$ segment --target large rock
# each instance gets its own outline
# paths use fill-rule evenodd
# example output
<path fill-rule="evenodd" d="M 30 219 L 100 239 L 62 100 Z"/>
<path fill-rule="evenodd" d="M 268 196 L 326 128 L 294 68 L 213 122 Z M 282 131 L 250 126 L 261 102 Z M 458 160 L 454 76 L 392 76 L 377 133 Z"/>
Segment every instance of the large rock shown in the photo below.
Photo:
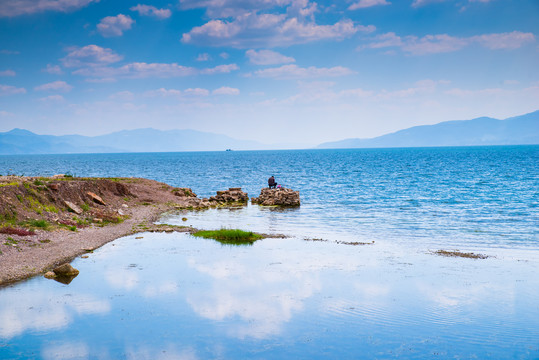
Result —
<path fill-rule="evenodd" d="M 256 204 L 266 206 L 300 206 L 300 200 L 299 191 L 295 191 L 291 189 L 281 187 L 276 189 L 264 188 L 262 189 L 259 197 L 251 199 L 252 204 Z"/>
<path fill-rule="evenodd" d="M 87 192 L 87 195 L 95 202 L 101 205 L 106 205 L 106 204 L 102 198 L 96 194 L 92 192 Z"/>
<path fill-rule="evenodd" d="M 83 211 L 80 207 L 69 201 L 65 200 L 64 203 L 68 208 L 70 210 L 74 212 L 79 215 L 83 213 Z"/>
<path fill-rule="evenodd" d="M 57 267 L 53 270 L 54 274 L 58 276 L 75 276 L 79 274 L 79 270 L 73 268 L 70 264 L 66 263 Z"/>
<path fill-rule="evenodd" d="M 227 206 L 232 205 L 246 205 L 248 202 L 248 194 L 240 189 L 242 188 L 230 188 L 227 190 L 221 191 L 217 191 L 217 195 L 209 198 L 208 201 L 213 205 L 223 205 Z"/>

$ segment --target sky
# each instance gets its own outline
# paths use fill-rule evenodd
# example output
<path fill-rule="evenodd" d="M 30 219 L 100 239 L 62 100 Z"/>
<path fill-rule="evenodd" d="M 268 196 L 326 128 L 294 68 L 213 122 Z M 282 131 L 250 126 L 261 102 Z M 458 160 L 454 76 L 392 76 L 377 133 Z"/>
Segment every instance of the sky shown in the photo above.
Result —
<path fill-rule="evenodd" d="M 36 133 L 54 135 L 77 134 L 93 136 L 121 130 L 152 127 L 160 130 L 191 129 L 268 143 L 298 143 L 315 144 L 347 138 L 370 138 L 413 126 L 486 116 L 502 119 L 539 110 L 539 1 L 535 0 L 183 0 L 0 0 L 0 132 L 22 127 Z"/>

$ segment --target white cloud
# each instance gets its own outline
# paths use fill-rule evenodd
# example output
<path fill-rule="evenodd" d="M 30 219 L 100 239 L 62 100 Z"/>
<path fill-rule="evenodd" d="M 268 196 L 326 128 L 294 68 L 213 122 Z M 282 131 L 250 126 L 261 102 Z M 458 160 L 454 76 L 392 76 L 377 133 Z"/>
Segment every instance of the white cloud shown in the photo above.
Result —
<path fill-rule="evenodd" d="M 278 6 L 285 6 L 293 4 L 295 0 L 252 0 L 248 1 L 242 0 L 180 0 L 180 4 L 181 8 L 186 9 L 205 8 L 207 15 L 213 18 L 220 17 L 235 17 L 249 12 L 269 9 Z M 301 3 L 305 3 L 308 1 L 301 1 Z"/>
<path fill-rule="evenodd" d="M 89 352 L 89 347 L 87 344 L 80 342 L 68 342 L 60 345 L 46 345 L 42 351 L 41 355 L 47 360 L 52 359 L 56 360 L 73 359 L 85 359 L 89 358 L 90 350 Z"/>
<path fill-rule="evenodd" d="M 391 3 L 386 0 L 361 0 L 357 2 L 356 2 L 347 9 L 351 10 L 355 10 L 365 8 L 382 5 L 390 5 Z"/>
<path fill-rule="evenodd" d="M 458 88 L 455 88 L 445 91 L 445 94 L 468 99 L 471 97 L 482 96 L 486 95 L 489 96 L 506 94 L 512 91 L 510 91 L 499 88 L 491 88 L 475 90 L 463 89 Z"/>
<path fill-rule="evenodd" d="M 44 103 L 61 103 L 65 101 L 65 98 L 61 95 L 50 95 L 50 96 L 39 98 L 38 100 Z"/>
<path fill-rule="evenodd" d="M 16 72 L 12 70 L 7 70 L 3 71 L 0 71 L 0 76 L 16 76 Z"/>
<path fill-rule="evenodd" d="M 96 45 L 88 45 L 81 48 L 76 47 L 68 49 L 69 51 L 68 55 L 61 59 L 60 60 L 65 67 L 90 67 L 108 65 L 119 61 L 124 58 L 110 49 L 100 47 Z"/>
<path fill-rule="evenodd" d="M 469 42 L 466 39 L 450 36 L 446 34 L 442 34 L 438 35 L 427 35 L 422 38 L 418 38 L 414 36 L 407 37 L 403 49 L 405 51 L 415 55 L 423 55 L 427 54 L 451 52 L 459 50 L 467 46 Z"/>
<path fill-rule="evenodd" d="M 189 88 L 185 90 L 184 91 L 183 93 L 188 96 L 207 96 L 210 94 L 209 90 L 200 88 Z"/>
<path fill-rule="evenodd" d="M 93 2 L 99 2 L 99 0 L 9 0 L 0 2 L 0 16 L 7 17 L 12 17 L 31 14 L 48 11 L 69 12 L 77 10 L 88 5 Z"/>
<path fill-rule="evenodd" d="M 535 41 L 535 36 L 531 33 L 525 33 L 517 31 L 514 31 L 509 33 L 489 34 L 474 36 L 469 39 L 473 42 L 476 42 L 487 48 L 496 50 L 501 49 L 516 49 L 522 47 L 526 43 Z"/>
<path fill-rule="evenodd" d="M 63 72 L 59 65 L 55 65 L 47 64 L 47 67 L 41 71 L 51 74 L 58 75 L 64 74 L 63 73 Z"/>
<path fill-rule="evenodd" d="M 71 91 L 73 87 L 65 82 L 66 81 L 56 81 L 54 82 L 48 83 L 35 87 L 34 90 L 39 91 L 60 91 L 67 92 Z"/>
<path fill-rule="evenodd" d="M 9 117 L 14 116 L 14 114 L 6 111 L 0 110 L 0 117 Z"/>
<path fill-rule="evenodd" d="M 260 51 L 252 50 L 247 50 L 246 55 L 249 59 L 251 63 L 258 65 L 270 65 L 283 64 L 295 62 L 295 59 L 270 50 L 258 50 Z"/>
<path fill-rule="evenodd" d="M 446 1 L 448 0 L 414 0 L 412 4 L 412 7 L 419 7 L 433 3 L 437 3 Z"/>
<path fill-rule="evenodd" d="M 248 12 L 229 20 L 213 19 L 201 26 L 195 27 L 182 35 L 182 43 L 192 43 L 210 46 L 229 46 L 237 48 L 285 46 L 322 40 L 340 40 L 349 37 L 359 31 L 368 32 L 374 31 L 375 27 L 371 25 L 367 26 L 355 25 L 353 21 L 346 19 L 341 20 L 331 25 L 318 25 L 312 20 L 307 20 L 299 16 L 292 17 L 287 14 L 259 14 L 255 12 Z"/>
<path fill-rule="evenodd" d="M 171 15 L 171 10 L 169 9 L 159 9 L 153 6 L 147 5 L 138 4 L 138 5 L 130 8 L 131 11 L 137 11 L 140 15 L 147 16 L 151 16 L 155 17 L 159 19 L 165 19 L 170 17 Z"/>
<path fill-rule="evenodd" d="M 202 53 L 197 56 L 196 61 L 209 61 L 211 58 L 209 54 L 207 53 Z"/>
<path fill-rule="evenodd" d="M 85 79 L 85 82 L 92 83 L 113 83 L 117 81 L 117 79 L 113 78 L 92 78 L 88 79 Z"/>
<path fill-rule="evenodd" d="M 110 16 L 103 18 L 97 26 L 97 28 L 101 35 L 105 37 L 109 37 L 122 36 L 124 31 L 131 29 L 132 24 L 135 22 L 130 16 L 120 14 L 116 16 Z"/>
<path fill-rule="evenodd" d="M 109 99 L 114 100 L 131 101 L 134 99 L 134 95 L 132 92 L 128 91 L 121 91 L 110 95 L 109 98 Z"/>
<path fill-rule="evenodd" d="M 219 54 L 220 57 L 226 60 L 227 59 L 231 56 L 228 54 L 229 53 L 223 52 Z"/>
<path fill-rule="evenodd" d="M 330 68 L 319 68 L 312 66 L 305 69 L 293 64 L 291 65 L 284 65 L 280 67 L 260 70 L 254 72 L 254 75 L 260 77 L 272 78 L 289 79 L 314 78 L 323 77 L 336 77 L 350 75 L 354 74 L 355 72 L 345 67 L 338 66 Z"/>
<path fill-rule="evenodd" d="M 17 94 L 22 94 L 26 93 L 26 89 L 22 88 L 18 88 L 13 86 L 8 85 L 4 85 L 0 84 L 0 96 L 12 95 Z"/>
<path fill-rule="evenodd" d="M 170 97 L 174 98 L 191 97 L 205 97 L 210 95 L 210 91 L 206 89 L 200 88 L 189 88 L 184 90 L 159 88 L 155 90 L 151 90 L 144 93 L 145 96 L 152 97 L 164 97 L 162 98 Z M 239 89 L 228 87 L 222 87 L 211 91 L 211 95 L 239 95 L 240 92 Z"/>
<path fill-rule="evenodd" d="M 214 95 L 238 95 L 240 94 L 240 90 L 236 88 L 226 87 L 220 87 L 220 88 L 213 90 L 212 93 Z"/>
<path fill-rule="evenodd" d="M 378 48 L 397 47 L 407 53 L 414 55 L 422 55 L 452 52 L 457 51 L 474 44 L 478 44 L 489 49 L 497 50 L 504 49 L 510 50 L 519 48 L 523 46 L 527 43 L 535 41 L 535 36 L 531 33 L 526 33 L 514 31 L 509 33 L 487 34 L 469 37 L 456 37 L 445 34 L 431 35 L 427 35 L 421 38 L 414 36 L 401 37 L 392 32 L 380 35 L 375 38 L 375 41 L 363 46 L 363 48 Z"/>
<path fill-rule="evenodd" d="M 115 81 L 116 77 L 131 78 L 143 78 L 154 77 L 158 78 L 187 76 L 201 74 L 212 74 L 229 73 L 240 68 L 235 64 L 220 65 L 212 68 L 199 69 L 180 65 L 176 63 L 155 63 L 135 62 L 117 67 L 107 66 L 113 63 L 119 61 L 123 58 L 111 50 L 94 45 L 89 45 L 82 48 L 75 48 L 65 57 L 61 59 L 65 67 L 79 68 L 72 73 L 74 74 L 94 78 L 92 81 L 97 82 L 104 82 Z"/>
<path fill-rule="evenodd" d="M 224 73 L 230 73 L 230 72 L 238 70 L 240 68 L 235 64 L 228 64 L 224 65 L 219 65 L 215 67 L 200 70 L 200 73 L 208 75 Z"/>
<path fill-rule="evenodd" d="M 451 0 L 414 0 L 412 4 L 412 7 L 416 7 L 415 8 L 435 3 L 438 3 L 450 1 Z M 468 3 L 472 3 L 476 2 L 483 3 L 488 3 L 494 0 L 468 0 Z M 456 6 L 462 6 L 462 1 L 458 1 L 457 3 L 456 1 Z M 463 10 L 467 7 L 461 7 L 461 10 Z"/>
<path fill-rule="evenodd" d="M 182 94 L 181 90 L 160 88 L 161 89 L 152 90 L 145 92 L 145 96 L 154 97 L 178 97 L 182 95 Z"/>
<path fill-rule="evenodd" d="M 90 77 L 103 78 L 128 77 L 128 78 L 169 77 L 178 77 L 191 75 L 195 75 L 197 71 L 195 68 L 183 66 L 176 63 L 169 64 L 165 63 L 152 63 L 136 62 L 134 63 L 130 63 L 120 67 L 87 67 L 74 71 L 73 74 Z"/>

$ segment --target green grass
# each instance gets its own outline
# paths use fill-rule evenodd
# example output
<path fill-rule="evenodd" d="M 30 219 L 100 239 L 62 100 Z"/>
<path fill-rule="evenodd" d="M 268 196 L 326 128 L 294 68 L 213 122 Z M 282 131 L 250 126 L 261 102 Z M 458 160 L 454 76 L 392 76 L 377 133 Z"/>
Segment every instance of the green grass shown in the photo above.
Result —
<path fill-rule="evenodd" d="M 0 183 L 0 187 L 13 186 L 17 186 L 20 184 L 17 182 L 11 182 L 9 183 Z"/>
<path fill-rule="evenodd" d="M 193 234 L 195 236 L 209 239 L 213 239 L 224 244 L 242 245 L 247 244 L 253 244 L 257 240 L 263 238 L 262 236 L 253 232 L 249 232 L 237 229 L 219 229 L 221 230 L 205 231 L 199 231 Z"/>
<path fill-rule="evenodd" d="M 28 223 L 30 226 L 38 228 L 46 229 L 48 228 L 50 224 L 45 220 L 30 220 Z"/>
<path fill-rule="evenodd" d="M 13 238 L 11 237 L 7 237 L 7 239 L 5 240 L 7 240 L 4 244 L 4 245 L 9 246 L 16 246 L 19 242 Z"/>

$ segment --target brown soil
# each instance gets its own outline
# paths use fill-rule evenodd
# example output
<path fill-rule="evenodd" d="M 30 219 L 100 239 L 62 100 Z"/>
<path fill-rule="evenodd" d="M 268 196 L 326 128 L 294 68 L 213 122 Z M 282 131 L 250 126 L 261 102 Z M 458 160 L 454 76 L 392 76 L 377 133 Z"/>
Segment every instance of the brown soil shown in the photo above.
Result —
<path fill-rule="evenodd" d="M 30 177 L 0 176 L 0 285 L 27 278 L 34 275 L 43 273 L 57 265 L 71 260 L 75 257 L 125 235 L 143 231 L 191 231 L 187 228 L 154 225 L 153 223 L 163 212 L 173 209 L 207 208 L 210 204 L 203 199 L 199 199 L 188 188 L 177 188 L 152 180 L 136 178 L 114 178 Z M 95 194 L 103 200 L 104 204 L 100 203 Z"/>

